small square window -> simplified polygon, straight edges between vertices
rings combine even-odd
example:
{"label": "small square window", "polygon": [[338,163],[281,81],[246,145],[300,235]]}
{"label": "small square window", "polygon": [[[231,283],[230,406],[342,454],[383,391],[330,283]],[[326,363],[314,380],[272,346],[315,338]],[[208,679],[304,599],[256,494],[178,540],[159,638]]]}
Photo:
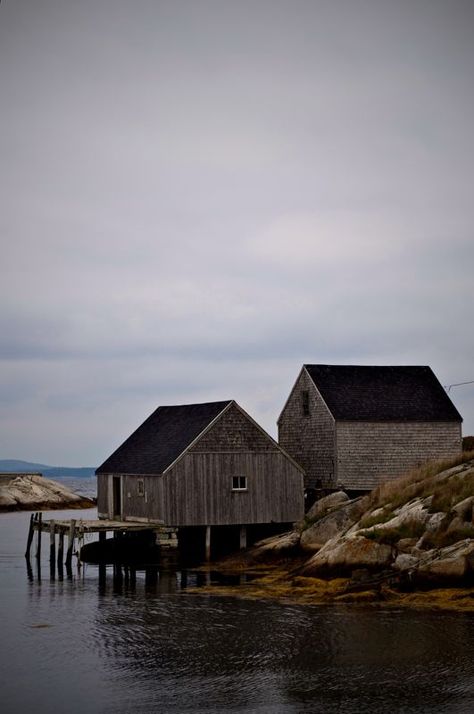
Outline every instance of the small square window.
{"label": "small square window", "polygon": [[144,486],[144,480],[142,479],[138,479],[137,484],[137,491],[139,496],[144,496],[145,491]]}
{"label": "small square window", "polygon": [[232,490],[235,491],[242,491],[247,490],[247,477],[245,476],[233,476],[232,479]]}

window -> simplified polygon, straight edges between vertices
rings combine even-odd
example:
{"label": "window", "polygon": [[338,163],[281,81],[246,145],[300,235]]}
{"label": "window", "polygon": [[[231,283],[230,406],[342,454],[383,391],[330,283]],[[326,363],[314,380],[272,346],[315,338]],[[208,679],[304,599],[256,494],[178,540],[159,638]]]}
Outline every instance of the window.
{"label": "window", "polygon": [[233,476],[232,479],[232,490],[235,491],[243,491],[247,490],[247,477],[245,476]]}
{"label": "window", "polygon": [[139,496],[144,496],[145,491],[144,486],[144,479],[138,479],[137,484],[137,491]]}
{"label": "window", "polygon": [[302,410],[303,416],[309,416],[310,412],[309,401],[309,391],[307,390],[303,390],[302,393]]}

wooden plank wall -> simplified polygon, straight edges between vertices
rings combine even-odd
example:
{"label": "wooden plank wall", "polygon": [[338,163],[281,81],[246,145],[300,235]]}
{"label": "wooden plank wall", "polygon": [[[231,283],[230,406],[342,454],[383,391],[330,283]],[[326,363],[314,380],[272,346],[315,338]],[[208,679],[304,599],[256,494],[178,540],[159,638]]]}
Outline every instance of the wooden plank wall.
{"label": "wooden plank wall", "polygon": [[105,474],[101,475],[97,475],[97,508],[99,515],[109,517],[113,516],[109,514],[108,493],[108,484],[109,476]]}
{"label": "wooden plank wall", "polygon": [[[244,452],[245,453],[188,454],[168,473],[163,476],[164,521],[170,525],[223,525],[297,521],[304,515],[303,475],[281,452],[261,453]],[[247,476],[247,491],[232,491],[232,477],[234,476]]]}
{"label": "wooden plank wall", "polygon": [[[122,475],[122,515],[124,519],[151,520],[161,519],[169,526],[221,525],[294,522],[304,516],[303,475],[280,451],[267,453],[240,452],[236,453],[188,454],[165,475],[147,476]],[[236,491],[232,490],[232,477],[234,476],[247,476],[247,491]],[[137,482],[143,478],[144,491],[142,496]],[[108,504],[104,488],[100,503]],[[100,513],[107,514],[109,506],[105,505]]]}
{"label": "wooden plank wall", "polygon": [[[164,475],[122,475],[122,518],[161,519],[170,526],[221,525],[294,522],[304,516],[303,474],[275,443],[236,407],[232,405],[204,436]],[[100,504],[106,514],[109,504],[107,489],[110,483],[105,475],[99,477]],[[232,476],[247,476],[247,491],[232,491]],[[142,481],[143,491],[138,484]]]}

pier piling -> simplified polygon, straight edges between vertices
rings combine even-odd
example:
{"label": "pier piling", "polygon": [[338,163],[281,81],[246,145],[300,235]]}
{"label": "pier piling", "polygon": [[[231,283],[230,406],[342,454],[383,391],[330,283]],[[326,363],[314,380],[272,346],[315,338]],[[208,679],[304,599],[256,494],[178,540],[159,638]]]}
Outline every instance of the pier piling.
{"label": "pier piling", "polygon": [[60,529],[59,533],[58,552],[58,568],[62,568],[64,555],[64,531]]}
{"label": "pier piling", "polygon": [[42,523],[42,514],[41,512],[37,514],[37,523],[38,527],[37,532],[37,542],[36,559],[40,561],[41,555],[41,545]]}
{"label": "pier piling", "polygon": [[73,548],[74,544],[76,520],[72,519],[70,525],[68,536],[68,545],[66,557],[66,565],[69,569],[71,567]]}
{"label": "pier piling", "polygon": [[50,539],[50,563],[55,563],[56,548],[55,537],[55,521],[51,520],[49,525]]}
{"label": "pier piling", "polygon": [[34,535],[34,524],[35,514],[31,514],[30,518],[30,522],[27,540],[27,544],[26,549],[25,556],[28,560],[30,557],[30,552],[33,539]]}

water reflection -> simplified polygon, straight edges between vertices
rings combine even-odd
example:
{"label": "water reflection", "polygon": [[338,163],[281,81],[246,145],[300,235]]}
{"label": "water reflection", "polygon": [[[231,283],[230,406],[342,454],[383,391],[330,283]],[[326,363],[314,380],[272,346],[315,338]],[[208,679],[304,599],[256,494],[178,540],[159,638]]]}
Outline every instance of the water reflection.
{"label": "water reflection", "polygon": [[175,714],[188,712],[250,714],[358,713],[429,714],[465,714],[474,710],[474,619],[472,615],[342,607],[314,607],[245,600],[190,593],[191,587],[218,582],[218,575],[167,563],[141,568],[84,565],[79,571],[75,562],[68,572],[57,563],[54,581],[49,576],[49,552],[39,564],[35,559],[25,565],[23,551],[27,524],[26,517],[5,517],[0,523],[0,589],[3,613],[2,714],[33,710],[38,714],[50,712],[62,701],[70,714],[129,714],[148,714],[155,711]]}
{"label": "water reflection", "polygon": [[[72,565],[68,563],[63,564],[59,559],[56,564],[56,560],[50,559],[49,564],[49,578],[52,583],[56,580],[56,565],[57,567],[57,579],[61,582],[64,578],[64,570],[66,570],[66,578],[73,581],[73,572]],[[28,580],[32,581],[35,580],[41,581],[42,573],[42,562],[40,558],[34,558],[34,566],[29,557],[25,556],[26,571]]]}
{"label": "water reflection", "polygon": [[[179,677],[181,694],[180,711],[192,710],[196,695],[205,697],[217,711],[225,711],[230,701],[235,711],[380,711],[388,705],[394,711],[456,711],[452,695],[461,694],[472,701],[473,667],[465,643],[473,638],[473,622],[471,617],[441,616],[450,638],[440,637],[438,614],[375,612],[309,608],[231,599],[192,596],[177,598],[150,597],[146,591],[136,592],[134,599],[122,598],[119,609],[100,608],[96,616],[97,647],[114,660],[124,678],[133,687],[148,687],[152,681],[160,692],[160,703],[166,710],[173,705],[173,689]],[[459,711],[470,711],[465,702]]]}
{"label": "water reflection", "polygon": [[94,599],[89,647],[102,663],[109,685],[110,711],[150,712],[157,708],[167,712],[206,711],[265,712],[380,712],[389,708],[394,712],[471,712],[474,705],[474,667],[471,656],[474,639],[474,618],[470,615],[348,608],[322,608],[253,601],[185,593],[187,589],[218,581],[214,573],[154,566],[138,569],[120,565],[111,566],[87,566],[75,573],[67,591],[62,583],[51,581],[48,591],[33,587],[30,593],[36,604],[41,596],[80,599]]}

